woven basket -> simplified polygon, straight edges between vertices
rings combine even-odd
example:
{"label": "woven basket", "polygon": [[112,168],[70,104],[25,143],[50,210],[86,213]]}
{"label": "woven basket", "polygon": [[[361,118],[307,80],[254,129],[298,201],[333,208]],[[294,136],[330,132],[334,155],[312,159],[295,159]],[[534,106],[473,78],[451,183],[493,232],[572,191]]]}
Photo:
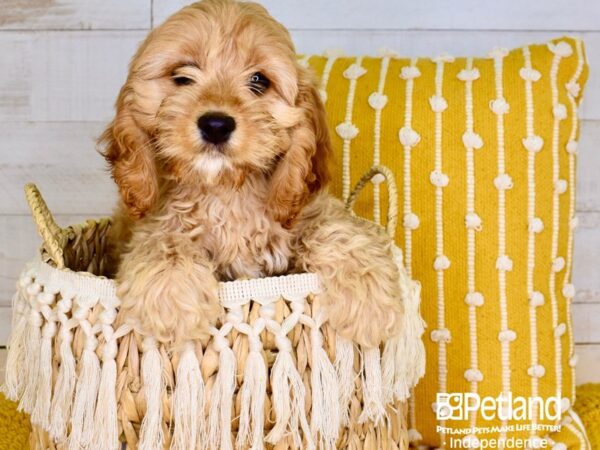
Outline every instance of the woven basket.
{"label": "woven basket", "polygon": [[[371,449],[407,449],[406,406],[409,391],[424,373],[423,324],[418,312],[420,286],[407,278],[398,249],[396,254],[406,312],[402,334],[378,349],[363,349],[337,336],[319,310],[319,280],[313,273],[220,283],[220,300],[227,313],[206,342],[189,342],[183,350],[170,354],[151,337],[143,337],[125,325],[114,327],[119,304],[113,281],[101,275],[106,272],[105,250],[110,220],[104,219],[62,229],[57,226],[36,187],[28,184],[25,192],[44,243],[40,254],[21,274],[16,295],[4,392],[31,416],[33,427],[30,441],[31,449],[118,449],[125,443],[129,449],[259,449],[333,448]],[[387,229],[393,235],[397,213],[393,177],[387,168],[375,167],[365,175],[348,201],[349,209],[361,188],[378,172],[387,179],[390,201]]]}

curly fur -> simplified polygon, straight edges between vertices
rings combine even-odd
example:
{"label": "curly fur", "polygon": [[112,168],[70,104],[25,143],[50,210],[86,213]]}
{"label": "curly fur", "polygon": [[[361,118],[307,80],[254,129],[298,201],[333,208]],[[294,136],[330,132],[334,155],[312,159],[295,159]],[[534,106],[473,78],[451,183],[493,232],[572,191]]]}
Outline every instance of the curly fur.
{"label": "curly fur", "polygon": [[[308,270],[320,274],[323,285],[323,301],[333,326],[344,336],[370,347],[397,333],[402,312],[397,271],[391,253],[391,240],[375,225],[351,216],[325,189],[329,178],[327,166],[331,151],[323,106],[311,75],[296,62],[295,51],[288,32],[258,4],[224,0],[205,0],[182,9],[149,34],[132,60],[129,75],[116,103],[116,116],[100,140],[122,198],[111,229],[119,297],[123,300],[119,318],[133,324],[140,332],[153,335],[168,345],[179,345],[187,339],[205,338],[222,313],[217,296],[218,281],[246,277],[260,277]],[[197,118],[212,110],[233,116],[237,127],[226,144],[218,148],[203,140],[196,126]],[[248,88],[249,77],[260,70],[272,83],[262,96]],[[192,81],[184,86],[174,83],[173,76],[184,76]]]}

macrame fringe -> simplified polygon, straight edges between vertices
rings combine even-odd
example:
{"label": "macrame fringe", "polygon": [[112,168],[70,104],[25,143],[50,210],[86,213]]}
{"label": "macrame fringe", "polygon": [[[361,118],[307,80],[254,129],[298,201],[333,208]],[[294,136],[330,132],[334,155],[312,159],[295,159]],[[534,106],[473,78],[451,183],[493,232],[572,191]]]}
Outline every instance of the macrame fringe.
{"label": "macrame fringe", "polygon": [[86,447],[90,443],[93,436],[94,416],[94,411],[97,399],[100,374],[100,364],[95,351],[96,342],[95,337],[91,340],[88,336],[82,355],[82,365],[77,382],[75,396],[72,408],[71,421],[71,432],[69,436],[69,450],[78,450],[82,447]]}
{"label": "macrame fringe", "polygon": [[426,325],[420,314],[420,297],[421,287],[420,283],[414,281],[408,280],[410,287],[410,294],[405,306],[404,327],[406,331],[402,333],[407,357],[402,359],[402,371],[407,374],[407,382],[412,389],[425,374],[425,365],[426,361],[425,350],[422,338]]}
{"label": "macrame fringe", "polygon": [[299,427],[302,429],[306,442],[304,448],[311,450],[315,448],[306,416],[304,400],[305,394],[305,388],[302,380],[296,368],[289,349],[280,348],[272,369],[271,378],[272,397],[276,420],[275,425],[265,439],[266,442],[276,445],[285,435],[291,435],[296,448],[302,448],[302,438]]}
{"label": "macrame fringe", "polygon": [[197,443],[204,441],[204,384],[193,343],[188,343],[181,354],[176,374],[176,384],[172,402],[173,406],[172,412],[174,421],[174,431],[170,450],[179,450],[196,449]]}
{"label": "macrame fringe", "polygon": [[13,309],[13,314],[10,340],[8,346],[9,351],[7,357],[5,372],[5,380],[2,387],[2,391],[8,399],[14,402],[18,401],[22,394],[24,389],[24,377],[23,377],[26,354],[26,341],[28,326],[29,309],[27,303],[26,288],[32,281],[31,277],[26,276],[19,279],[19,286],[17,291],[13,297],[12,305]]}
{"label": "macrame fringe", "polygon": [[212,389],[209,415],[208,434],[208,441],[212,449],[229,450],[233,450],[233,445],[231,435],[232,405],[235,386],[235,356],[232,349],[228,345],[227,339],[223,336],[217,335],[214,342],[215,347],[219,354],[219,369]]}
{"label": "macrame fringe", "polygon": [[35,308],[35,295],[39,292],[40,288],[39,284],[34,283],[27,288],[31,308],[29,315],[25,343],[25,347],[26,357],[23,364],[23,371],[22,375],[25,381],[23,393],[17,410],[31,414],[35,405],[37,398],[40,353],[41,349],[41,327],[43,323],[43,317]]}
{"label": "macrame fringe", "polygon": [[73,337],[70,329],[63,324],[60,333],[61,344],[59,349],[60,355],[60,364],[55,385],[55,390],[51,405],[50,424],[49,432],[51,437],[60,441],[66,440],[67,426],[69,421],[76,382],[76,365],[71,346]]}
{"label": "macrame fringe", "polygon": [[340,421],[341,425],[346,426],[350,424],[350,402],[354,389],[354,385],[356,374],[354,371],[354,347],[352,342],[338,336],[336,338],[336,350],[335,367],[338,379],[339,393],[339,401]]}
{"label": "macrame fringe", "polygon": [[[425,365],[424,347],[421,339],[425,326],[419,314],[420,285],[408,279],[401,269],[401,287],[405,310],[401,335],[386,343],[382,357],[378,348],[365,351],[362,356],[360,373],[356,373],[354,344],[337,336],[334,365],[323,347],[320,320],[303,315],[304,297],[292,301],[292,314],[283,326],[273,322],[268,310],[272,304],[261,306],[261,320],[272,321],[267,328],[273,334],[279,351],[271,370],[270,391],[275,421],[270,432],[264,438],[265,416],[264,409],[268,394],[269,374],[260,339],[265,323],[244,329],[243,315],[232,317],[218,330],[213,328],[213,344],[219,355],[219,366],[210,395],[210,405],[207,421],[203,415],[207,394],[194,344],[190,342],[180,354],[170,412],[174,426],[170,449],[175,450],[202,448],[234,450],[231,427],[236,380],[236,358],[227,338],[233,327],[249,338],[249,349],[240,390],[239,426],[235,445],[237,449],[264,450],[265,442],[275,445],[291,445],[296,448],[332,450],[336,448],[340,425],[350,425],[351,400],[356,388],[357,377],[361,377],[364,408],[358,423],[372,421],[377,427],[387,418],[385,405],[408,397],[410,388],[423,376]],[[70,295],[61,291],[62,299],[54,306],[55,291],[40,286],[29,272],[20,279],[20,287],[13,299],[15,312],[4,390],[9,398],[20,399],[19,409],[31,413],[32,421],[48,431],[51,437],[70,450],[92,449],[115,450],[120,449],[117,395],[117,341],[131,329],[112,330],[119,300],[101,302],[105,310],[92,326],[87,317],[98,299]],[[141,424],[139,450],[163,450],[166,440],[163,413],[164,378],[162,357],[155,338],[146,338],[143,342],[141,372],[147,410]],[[306,409],[307,392],[293,355],[291,343],[286,335],[297,322],[310,328],[311,418],[309,425]],[[53,341],[60,323],[59,349],[60,362],[54,390],[52,385]],[[85,333],[85,344],[80,360],[76,361],[72,348],[74,327]],[[98,331],[105,339],[101,365],[96,352]],[[402,265],[401,254],[395,260]]]}
{"label": "macrame fringe", "polygon": [[49,419],[52,391],[52,341],[57,329],[55,322],[47,322],[43,327],[38,372],[39,380],[37,392],[37,399],[31,417],[31,421],[45,429],[49,429]]}
{"label": "macrame fringe", "polygon": [[249,337],[250,341],[254,340],[258,342],[250,342],[251,351],[249,353],[244,371],[243,383],[240,391],[241,401],[241,408],[236,445],[237,449],[246,449],[249,445],[250,450],[264,450],[263,438],[264,430],[264,407],[266,396],[267,372],[267,368],[261,352],[262,348],[258,336]]}
{"label": "macrame fringe", "polygon": [[416,385],[425,372],[425,350],[422,338],[425,328],[425,324],[420,314],[420,293],[421,287],[419,283],[409,279],[403,265],[402,252],[394,246],[393,251],[395,260],[400,270],[400,287],[405,311],[402,320],[402,332],[396,337],[388,341],[385,346],[383,356],[383,379],[386,390],[384,394],[384,401],[392,400],[386,386],[393,386],[393,400],[406,401],[410,395],[410,389]]}
{"label": "macrame fringe", "polygon": [[311,329],[312,364],[311,369],[312,408],[311,419],[311,430],[313,435],[319,439],[320,448],[326,450],[335,449],[339,431],[340,423],[339,400],[339,388],[336,371],[322,345],[322,337],[319,330],[319,324]]}
{"label": "macrame fringe", "polygon": [[116,378],[117,374],[115,357],[116,351],[112,352],[105,349],[103,360],[98,397],[94,419],[94,430],[93,439],[94,445],[98,445],[98,448],[109,450],[117,450],[120,448],[118,427],[116,393]]}
{"label": "macrame fringe", "polygon": [[393,402],[395,398],[398,398],[399,391],[397,392],[395,384],[397,375],[396,372],[396,365],[397,367],[396,359],[404,356],[399,353],[399,338],[394,338],[389,340],[385,343],[382,358],[382,371],[383,393],[383,398],[385,403]]}
{"label": "macrame fringe", "polygon": [[382,376],[381,367],[380,352],[378,348],[364,350],[363,359],[362,385],[363,393],[363,410],[359,418],[359,423],[364,423],[371,420],[375,426],[380,425],[386,416],[383,395]]}
{"label": "macrame fringe", "polygon": [[146,412],[141,424],[139,450],[163,450],[164,435],[162,425],[162,417],[163,413],[162,408],[161,394],[163,389],[162,362],[160,353],[155,339],[150,337],[146,337],[143,342],[143,346],[144,354],[142,358],[142,379],[144,386],[146,401]]}

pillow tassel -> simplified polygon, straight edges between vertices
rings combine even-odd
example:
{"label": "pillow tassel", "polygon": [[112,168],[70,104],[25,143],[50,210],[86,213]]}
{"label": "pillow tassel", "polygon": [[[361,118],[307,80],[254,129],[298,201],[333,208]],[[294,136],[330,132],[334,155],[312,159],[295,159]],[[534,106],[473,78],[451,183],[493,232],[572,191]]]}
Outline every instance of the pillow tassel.
{"label": "pillow tassel", "polygon": [[196,449],[198,442],[203,439],[204,416],[204,384],[193,342],[188,342],[183,350],[177,367],[175,391],[173,397],[173,409],[174,431],[170,450],[179,450]]}
{"label": "pillow tassel", "polygon": [[142,373],[142,379],[144,387],[146,399],[146,412],[141,424],[139,450],[163,450],[164,434],[162,426],[163,416],[161,396],[164,386],[162,371],[163,370],[161,356],[155,339],[151,337],[146,337],[143,342]]}

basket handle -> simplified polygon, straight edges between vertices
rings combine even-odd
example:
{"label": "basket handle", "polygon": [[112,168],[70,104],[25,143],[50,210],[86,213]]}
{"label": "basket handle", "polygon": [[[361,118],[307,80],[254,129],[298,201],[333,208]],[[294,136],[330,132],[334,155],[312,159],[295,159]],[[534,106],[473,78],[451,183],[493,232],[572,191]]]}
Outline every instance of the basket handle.
{"label": "basket handle", "polygon": [[63,250],[66,239],[66,234],[56,223],[48,207],[34,183],[28,183],[25,187],[25,195],[38,231],[43,240],[46,250],[57,267],[60,269],[64,268],[64,261]]}
{"label": "basket handle", "polygon": [[365,186],[374,176],[378,174],[382,175],[385,179],[388,191],[388,206],[386,231],[391,238],[394,237],[396,228],[398,215],[397,192],[397,188],[393,172],[388,167],[381,165],[374,165],[361,178],[355,186],[351,193],[346,201],[346,208],[351,210],[353,207],[359,194]]}

